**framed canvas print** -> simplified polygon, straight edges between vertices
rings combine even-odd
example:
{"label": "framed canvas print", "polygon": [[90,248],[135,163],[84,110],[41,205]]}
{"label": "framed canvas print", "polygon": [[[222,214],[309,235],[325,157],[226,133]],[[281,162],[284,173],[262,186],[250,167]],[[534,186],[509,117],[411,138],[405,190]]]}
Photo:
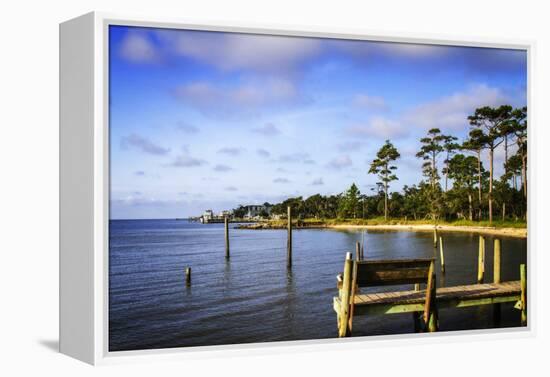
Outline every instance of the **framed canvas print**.
{"label": "framed canvas print", "polygon": [[344,344],[351,339],[371,340],[394,334],[391,341],[447,335],[530,331],[528,222],[529,176],[529,44],[488,41],[435,40],[418,37],[306,29],[251,28],[241,25],[203,25],[90,13],[60,25],[60,228],[60,351],[93,364],[134,356],[189,353],[195,350],[238,350],[263,345]]}

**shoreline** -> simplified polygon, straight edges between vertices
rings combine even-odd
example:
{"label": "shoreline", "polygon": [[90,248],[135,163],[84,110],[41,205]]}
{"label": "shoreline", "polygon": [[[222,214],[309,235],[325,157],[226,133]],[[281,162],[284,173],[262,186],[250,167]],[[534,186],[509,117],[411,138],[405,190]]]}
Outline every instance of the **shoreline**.
{"label": "shoreline", "polygon": [[[463,232],[484,234],[505,236],[519,238],[527,238],[527,228],[498,228],[494,227],[472,226],[439,225],[438,225],[436,230],[447,232]],[[346,230],[344,229],[384,230],[407,231],[428,231],[433,232],[434,226],[429,224],[421,225],[364,225],[340,224],[338,225],[327,225],[326,228]]]}
{"label": "shoreline", "polygon": [[[293,227],[295,229],[323,229],[346,230],[379,230],[402,231],[427,232],[433,232],[434,228],[434,224],[408,224],[366,225],[344,224],[301,224]],[[518,238],[527,238],[527,228],[523,228],[501,227],[503,228],[481,226],[461,225],[437,225],[437,230],[445,232],[456,232],[473,233],[502,236]],[[276,226],[266,223],[256,223],[238,226],[237,229],[262,230],[286,229],[286,225]]]}

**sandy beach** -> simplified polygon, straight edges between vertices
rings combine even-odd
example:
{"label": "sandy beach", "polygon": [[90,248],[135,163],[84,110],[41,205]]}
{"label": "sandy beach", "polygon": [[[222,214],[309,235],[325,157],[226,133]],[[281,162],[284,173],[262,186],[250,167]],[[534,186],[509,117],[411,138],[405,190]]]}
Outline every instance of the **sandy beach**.
{"label": "sandy beach", "polygon": [[[525,238],[527,237],[527,228],[503,228],[487,227],[465,226],[439,225],[436,228],[441,231],[466,232],[474,232],[482,234],[498,235],[510,237]],[[344,224],[342,225],[330,225],[326,228],[341,229],[356,229],[379,230],[411,231],[433,231],[434,227],[435,226],[427,224],[421,225],[348,225]]]}

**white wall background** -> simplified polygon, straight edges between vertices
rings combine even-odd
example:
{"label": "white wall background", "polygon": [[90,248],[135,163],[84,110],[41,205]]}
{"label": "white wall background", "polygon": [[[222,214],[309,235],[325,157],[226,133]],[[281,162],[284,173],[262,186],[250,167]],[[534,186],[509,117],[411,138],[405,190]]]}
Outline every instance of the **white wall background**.
{"label": "white wall background", "polygon": [[[550,210],[545,192],[548,186],[548,148],[550,120],[547,114],[550,83],[550,41],[549,12],[543,1],[491,1],[467,0],[448,2],[438,0],[394,1],[361,1],[341,0],[324,4],[319,1],[275,0],[260,1],[168,0],[89,0],[75,1],[63,0],[41,1],[20,0],[1,2],[0,63],[0,159],[1,163],[0,206],[0,347],[1,351],[0,374],[4,376],[54,374],[76,376],[96,375],[219,375],[232,374],[249,375],[338,375],[356,359],[366,375],[390,375],[406,373],[412,375],[490,375],[500,371],[499,375],[541,375],[546,365],[550,343],[548,310],[549,264],[547,244],[549,223],[542,214]],[[530,148],[537,148],[531,161],[533,221],[530,225],[531,240],[536,252],[530,271],[538,269],[535,285],[538,304],[535,308],[537,336],[525,339],[475,340],[453,337],[441,343],[411,341],[409,346],[364,347],[359,343],[343,351],[334,347],[313,352],[300,351],[234,358],[198,359],[181,362],[156,362],[139,365],[93,368],[54,352],[57,346],[58,318],[58,23],[92,10],[99,10],[144,15],[154,15],[204,20],[218,20],[280,24],[353,28],[376,31],[428,33],[438,37],[486,37],[537,40],[531,108],[535,130],[530,133]]]}

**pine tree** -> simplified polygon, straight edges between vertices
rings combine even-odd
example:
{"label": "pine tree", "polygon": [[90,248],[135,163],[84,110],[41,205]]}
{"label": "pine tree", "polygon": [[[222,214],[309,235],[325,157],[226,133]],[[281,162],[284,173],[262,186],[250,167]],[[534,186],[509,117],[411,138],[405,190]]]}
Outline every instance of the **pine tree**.
{"label": "pine tree", "polygon": [[471,126],[475,129],[481,131],[484,137],[484,141],[486,146],[489,151],[489,171],[490,175],[489,180],[489,191],[488,195],[489,211],[489,223],[492,223],[493,215],[493,207],[492,209],[493,199],[494,155],[495,150],[504,140],[502,130],[502,128],[510,122],[511,117],[512,107],[508,105],[504,105],[497,108],[493,108],[486,106],[475,110],[474,114],[468,117]]}
{"label": "pine tree", "polygon": [[437,167],[437,157],[444,149],[443,145],[445,137],[438,128],[433,128],[428,131],[428,136],[419,140],[423,144],[420,150],[416,155],[417,157],[421,158],[425,161],[422,167],[424,175],[428,178],[433,189],[438,182],[440,177],[439,178]]}
{"label": "pine tree", "polygon": [[384,217],[386,221],[388,217],[388,190],[390,182],[398,179],[394,172],[397,168],[397,167],[390,164],[399,158],[400,154],[390,141],[387,139],[385,143],[377,153],[377,158],[373,160],[370,167],[368,174],[377,174],[384,188]]}

